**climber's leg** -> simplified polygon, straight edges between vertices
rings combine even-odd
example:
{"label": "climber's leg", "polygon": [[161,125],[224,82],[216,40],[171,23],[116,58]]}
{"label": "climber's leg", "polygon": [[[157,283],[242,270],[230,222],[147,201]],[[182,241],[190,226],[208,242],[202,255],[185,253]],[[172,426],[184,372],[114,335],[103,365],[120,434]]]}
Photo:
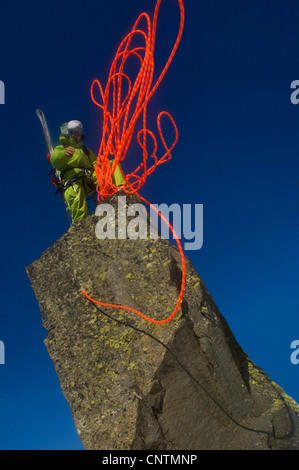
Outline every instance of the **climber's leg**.
{"label": "climber's leg", "polygon": [[66,200],[70,206],[72,212],[73,218],[73,222],[78,221],[88,216],[89,212],[85,191],[82,185],[77,183],[74,183],[65,190],[64,196]]}

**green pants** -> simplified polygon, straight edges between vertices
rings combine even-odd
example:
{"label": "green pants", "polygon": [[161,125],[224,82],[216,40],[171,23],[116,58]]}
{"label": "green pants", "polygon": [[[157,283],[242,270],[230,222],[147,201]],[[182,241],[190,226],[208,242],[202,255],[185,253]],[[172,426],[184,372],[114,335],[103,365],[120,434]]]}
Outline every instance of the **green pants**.
{"label": "green pants", "polygon": [[[81,176],[65,190],[64,195],[65,199],[69,205],[72,212],[73,221],[75,222],[80,220],[86,217],[90,214],[87,202],[86,196],[93,193],[93,191],[88,184],[86,175]],[[113,183],[117,186],[121,186],[124,181],[122,174],[118,166],[113,175]],[[93,172],[91,178],[92,182],[96,187],[97,183],[97,180],[95,172]]]}
{"label": "green pants", "polygon": [[64,195],[65,199],[70,207],[72,213],[73,221],[78,221],[88,216],[89,214],[89,210],[87,202],[86,196],[92,192],[88,187],[86,177],[82,177],[71,185],[65,190]]}

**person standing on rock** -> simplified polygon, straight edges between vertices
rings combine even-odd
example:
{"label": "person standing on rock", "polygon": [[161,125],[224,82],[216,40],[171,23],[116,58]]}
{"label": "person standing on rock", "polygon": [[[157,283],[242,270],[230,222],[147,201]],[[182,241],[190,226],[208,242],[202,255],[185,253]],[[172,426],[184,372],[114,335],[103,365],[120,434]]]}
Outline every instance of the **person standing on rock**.
{"label": "person standing on rock", "polygon": [[[56,146],[51,156],[50,161],[54,168],[58,169],[64,188],[64,197],[71,209],[73,221],[76,222],[88,216],[89,212],[86,196],[93,193],[96,190],[97,180],[94,168],[97,160],[97,157],[93,151],[85,147],[83,143],[86,138],[83,133],[83,127],[81,122],[77,120],[72,121],[65,123],[60,127],[61,133],[59,140],[61,145]],[[116,186],[122,186],[124,179],[120,168],[118,165],[112,176],[113,182]]]}

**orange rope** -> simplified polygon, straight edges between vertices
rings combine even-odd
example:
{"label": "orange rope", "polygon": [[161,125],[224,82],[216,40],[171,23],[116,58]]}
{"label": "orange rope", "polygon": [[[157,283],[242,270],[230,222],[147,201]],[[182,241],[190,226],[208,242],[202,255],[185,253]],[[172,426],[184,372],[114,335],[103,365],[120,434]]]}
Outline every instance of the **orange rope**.
{"label": "orange rope", "polygon": [[[147,204],[156,211],[172,231],[180,252],[182,263],[182,278],[180,294],[175,308],[172,314],[165,320],[158,321],[150,318],[133,308],[104,303],[94,300],[84,292],[82,292],[88,299],[99,305],[129,310],[154,323],[166,323],[173,319],[177,312],[181,303],[185,286],[185,261],[182,248],[174,229],[156,208],[136,192],[143,186],[147,176],[154,172],[158,165],[165,163],[171,159],[171,152],[176,144],[178,137],[178,131],[174,121],[170,114],[164,111],[159,113],[157,120],[158,132],[165,151],[163,157],[157,158],[158,143],[154,133],[147,128],[147,104],[161,82],[175,54],[182,36],[185,15],[183,1],[178,0],[180,11],[180,23],[178,35],[170,55],[156,83],[152,86],[154,71],[154,51],[159,8],[162,0],[157,0],[152,25],[149,16],[143,12],[138,18],[130,32],[121,43],[117,51],[111,67],[105,91],[98,80],[94,80],[91,86],[91,98],[96,105],[103,109],[103,132],[95,170],[98,182],[97,186],[98,200],[104,199],[108,196],[116,193],[119,188],[113,184],[112,175],[120,162],[124,160],[131,142],[137,121],[142,116],[142,129],[137,132],[137,141],[142,150],[142,161],[134,171],[124,176],[123,190],[129,194],[135,193]],[[167,145],[162,132],[161,121],[162,116],[168,117],[175,131],[175,137],[171,146]],[[130,58],[137,58],[140,67],[134,82],[129,78],[129,74],[124,72]],[[148,166],[148,139],[152,141],[154,149],[150,155],[154,162]],[[95,84],[98,88],[102,99],[102,105],[98,102],[95,96]],[[147,32],[140,27],[141,20],[145,20],[147,27]],[[123,98],[123,82],[127,83],[128,90]],[[143,40],[140,46],[131,45],[139,40]],[[111,169],[110,160],[112,156],[115,158]]]}
{"label": "orange rope", "polygon": [[81,293],[84,295],[91,301],[99,305],[127,310],[137,314],[146,320],[153,323],[160,324],[164,324],[170,322],[175,316],[180,306],[183,296],[185,287],[186,277],[186,271],[185,260],[182,248],[179,240],[173,228],[162,214],[144,198],[139,195],[140,198],[149,205],[150,205],[153,210],[155,210],[164,221],[164,222],[168,224],[171,231],[172,231],[180,252],[182,263],[182,277],[180,293],[176,304],[175,308],[172,313],[167,319],[163,320],[157,320],[150,318],[143,314],[139,311],[129,307],[106,303],[100,302],[91,298],[87,293],[83,292]]}

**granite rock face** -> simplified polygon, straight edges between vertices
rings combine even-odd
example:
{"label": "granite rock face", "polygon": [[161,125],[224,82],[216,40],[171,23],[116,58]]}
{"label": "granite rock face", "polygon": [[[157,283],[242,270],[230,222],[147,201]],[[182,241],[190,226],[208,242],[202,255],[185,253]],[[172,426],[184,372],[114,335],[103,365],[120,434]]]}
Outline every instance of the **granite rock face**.
{"label": "granite rock face", "polygon": [[[26,269],[41,310],[43,325],[47,332],[45,343],[58,375],[63,393],[71,408],[77,430],[85,449],[122,450],[134,449],[161,450],[239,449],[246,450],[299,449],[299,406],[253,362],[241,348],[190,261],[186,257],[186,287],[179,311],[171,322],[162,325],[150,323],[134,313],[121,309],[97,306],[86,299],[80,291],[85,291],[95,299],[106,303],[129,306],[152,318],[165,319],[171,314],[178,298],[182,274],[180,254],[177,248],[164,239],[132,239],[99,240],[95,235],[95,227],[99,217],[91,216],[71,226],[69,230]],[[117,211],[118,197],[114,196],[107,200]],[[127,197],[128,204],[140,202],[137,197]]]}

